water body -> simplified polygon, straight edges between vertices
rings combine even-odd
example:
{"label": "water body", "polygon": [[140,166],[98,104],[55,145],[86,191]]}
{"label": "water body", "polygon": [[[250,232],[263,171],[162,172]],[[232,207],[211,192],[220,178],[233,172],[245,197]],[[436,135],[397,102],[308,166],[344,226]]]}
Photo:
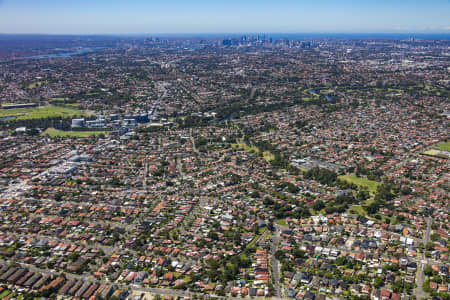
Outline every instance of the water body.
{"label": "water body", "polygon": [[230,115],[226,117],[219,120],[211,120],[209,123],[213,125],[217,125],[216,124],[224,122],[230,120],[234,119],[233,115]]}
{"label": "water body", "polygon": [[74,51],[66,52],[62,52],[51,54],[46,54],[28,57],[30,59],[37,59],[56,58],[65,58],[78,55],[82,55],[94,52],[101,49],[103,49],[106,47],[96,47],[92,48],[81,48]]}
{"label": "water body", "polygon": [[282,38],[295,39],[325,38],[348,39],[408,39],[413,38],[417,39],[438,40],[450,40],[450,33],[284,33],[276,33],[272,34],[268,33],[265,37],[270,37],[278,39]]}
{"label": "water body", "polygon": [[[318,93],[316,90],[312,89],[308,90],[308,92],[312,94],[321,96],[323,94]],[[323,95],[326,99],[329,102],[333,101],[333,98],[331,96],[327,95]]]}
{"label": "water body", "polygon": [[201,33],[193,34],[195,33],[173,34],[156,34],[153,36],[164,37],[181,37],[216,38],[239,38],[243,36],[250,36],[265,35],[266,39],[270,38],[277,39],[291,39],[295,40],[323,38],[348,39],[411,39],[409,38],[432,40],[450,40],[450,33],[269,33],[249,33],[244,32],[240,33]]}
{"label": "water body", "polygon": [[13,119],[18,117],[16,116],[3,116],[5,117],[0,117],[0,120]]}

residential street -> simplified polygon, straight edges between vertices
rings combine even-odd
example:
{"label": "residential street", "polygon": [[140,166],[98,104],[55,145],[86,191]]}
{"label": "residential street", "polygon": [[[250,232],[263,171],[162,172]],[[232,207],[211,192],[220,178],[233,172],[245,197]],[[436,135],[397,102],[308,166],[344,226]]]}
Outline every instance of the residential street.
{"label": "residential street", "polygon": [[279,226],[275,224],[275,226],[274,224],[275,230],[272,235],[272,241],[270,251],[270,258],[272,270],[272,276],[274,284],[275,295],[278,297],[281,297],[280,275],[279,265],[277,260],[275,257],[275,253],[277,250],[278,245],[280,237],[280,230]]}
{"label": "residential street", "polygon": [[[417,285],[414,291],[415,296],[416,295],[417,299],[421,299],[428,296],[428,294],[424,292],[423,288],[423,284],[425,280],[425,276],[423,272],[424,269],[427,263],[427,260],[423,252],[421,255],[421,259],[417,259],[417,266],[418,264],[416,283]],[[432,220],[431,216],[426,219],[427,225],[427,227],[425,232],[423,241],[425,246],[427,244],[430,238]]]}

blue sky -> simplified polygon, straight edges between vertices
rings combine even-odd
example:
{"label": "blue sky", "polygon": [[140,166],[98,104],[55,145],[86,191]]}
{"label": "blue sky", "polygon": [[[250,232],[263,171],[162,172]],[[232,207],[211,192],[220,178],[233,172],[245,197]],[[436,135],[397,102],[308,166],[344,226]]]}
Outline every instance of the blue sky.
{"label": "blue sky", "polygon": [[147,0],[0,0],[0,33],[46,33],[57,34],[61,33],[88,34],[116,33],[121,34],[134,33],[138,34],[153,33],[247,33],[264,32],[273,33],[277,32],[288,33],[404,33],[450,33],[450,0],[234,0],[163,0],[159,1]]}

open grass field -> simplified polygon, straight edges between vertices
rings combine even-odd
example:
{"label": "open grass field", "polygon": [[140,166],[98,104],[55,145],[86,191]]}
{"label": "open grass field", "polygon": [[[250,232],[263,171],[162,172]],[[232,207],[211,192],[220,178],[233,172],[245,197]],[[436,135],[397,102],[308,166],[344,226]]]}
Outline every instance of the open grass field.
{"label": "open grass field", "polygon": [[78,108],[79,106],[79,104],[77,103],[68,103],[64,104],[64,107],[74,108]]}
{"label": "open grass field", "polygon": [[263,156],[267,163],[268,162],[269,162],[275,159],[275,156],[270,152],[269,151],[265,151],[264,153],[263,151]]}
{"label": "open grass field", "polygon": [[450,142],[442,142],[440,143],[435,145],[423,152],[424,155],[432,156],[446,159],[450,156],[446,153],[450,152]]}
{"label": "open grass field", "polygon": [[431,149],[424,152],[425,155],[435,156],[438,156],[440,153],[440,151],[436,149]]}
{"label": "open grass field", "polygon": [[40,135],[42,136],[59,137],[83,137],[96,136],[102,134],[106,135],[109,131],[65,131],[59,130],[52,128],[49,128]]}
{"label": "open grass field", "polygon": [[70,117],[87,115],[84,111],[78,109],[72,108],[54,106],[48,105],[50,106],[43,106],[31,108],[9,109],[0,109],[0,117],[15,117],[8,120],[19,120],[38,119],[56,117],[62,117],[66,118]]}
{"label": "open grass field", "polygon": [[444,151],[449,151],[450,153],[450,142],[443,142],[436,145],[437,150],[438,149]]}
{"label": "open grass field", "polygon": [[374,181],[368,179],[364,177],[357,177],[356,175],[352,174],[348,174],[340,176],[339,175],[339,179],[348,181],[353,183],[360,187],[367,187],[367,188],[371,193],[375,193],[377,188],[381,183]]}
{"label": "open grass field", "polygon": [[284,219],[280,219],[279,221],[278,219],[275,223],[278,225],[283,226],[287,226],[286,220]]}
{"label": "open grass field", "polygon": [[267,227],[260,227],[258,230],[258,234],[261,235],[267,230]]}
{"label": "open grass field", "polygon": [[1,297],[2,299],[6,297],[12,293],[8,290],[4,290],[0,295],[0,299]]}
{"label": "open grass field", "polygon": [[323,89],[318,91],[320,92],[318,93],[324,94],[328,94],[333,93],[333,90],[331,89]]}
{"label": "open grass field", "polygon": [[259,149],[256,147],[252,145],[249,145],[244,142],[240,142],[242,141],[239,142],[235,144],[232,144],[233,147],[238,149],[243,150],[247,152],[254,153],[259,153]]}
{"label": "open grass field", "polygon": [[[239,143],[232,144],[232,147],[242,150],[243,150],[250,153],[259,154],[260,150],[255,146],[253,145],[249,145],[242,141],[237,142]],[[273,160],[274,160],[274,156],[271,152],[267,151],[264,151],[263,153],[263,157],[268,163]]]}
{"label": "open grass field", "polygon": [[403,90],[391,88],[388,88],[387,91],[389,92],[402,93],[403,91]]}
{"label": "open grass field", "polygon": [[36,82],[32,82],[34,83],[29,84],[27,88],[30,89],[32,89],[38,86],[40,86],[47,83],[48,82],[38,81]]}
{"label": "open grass field", "polygon": [[363,207],[361,206],[363,205],[352,205],[349,210],[349,212],[354,213],[357,215],[361,215],[362,216],[366,215],[366,213]]}
{"label": "open grass field", "polygon": [[[347,213],[356,216],[364,216],[369,218],[370,219],[375,220],[377,219],[372,217],[374,216],[368,216],[367,213],[364,208],[363,205],[353,205],[348,209]],[[385,215],[378,215],[381,217],[381,221],[385,223],[388,219],[393,225],[395,222],[395,218],[392,218]],[[369,200],[365,202],[364,205],[369,205],[374,200]]]}

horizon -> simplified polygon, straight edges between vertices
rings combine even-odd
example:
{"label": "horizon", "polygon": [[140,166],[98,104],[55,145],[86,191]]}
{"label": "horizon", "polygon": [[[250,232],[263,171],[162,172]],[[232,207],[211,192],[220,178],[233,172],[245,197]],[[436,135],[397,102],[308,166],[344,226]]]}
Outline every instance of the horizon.
{"label": "horizon", "polygon": [[282,38],[291,37],[296,38],[293,36],[309,38],[334,38],[351,37],[376,38],[405,37],[413,38],[417,36],[435,37],[446,37],[450,38],[450,32],[435,32],[431,33],[423,32],[343,32],[231,32],[205,33],[199,32],[159,33],[92,33],[16,33],[0,32],[0,36],[38,36],[61,37],[65,36],[88,37],[170,37],[193,38],[197,37],[208,38],[223,38],[230,37],[253,36],[264,36],[267,38]]}
{"label": "horizon", "polygon": [[277,1],[265,0],[260,1],[252,0],[241,1],[231,0],[225,4],[217,1],[193,0],[188,2],[179,0],[169,0],[163,3],[155,1],[131,0],[124,3],[118,0],[89,0],[70,1],[42,0],[38,2],[29,0],[0,0],[0,31],[5,34],[89,35],[103,35],[190,34],[241,34],[247,32],[265,32],[289,34],[303,33],[318,34],[384,34],[388,33],[403,34],[450,34],[450,23],[447,18],[450,13],[450,2],[445,0],[432,0],[425,2],[417,0],[369,1],[360,2],[352,0],[344,0],[337,2],[330,0],[307,1],[281,0]]}

